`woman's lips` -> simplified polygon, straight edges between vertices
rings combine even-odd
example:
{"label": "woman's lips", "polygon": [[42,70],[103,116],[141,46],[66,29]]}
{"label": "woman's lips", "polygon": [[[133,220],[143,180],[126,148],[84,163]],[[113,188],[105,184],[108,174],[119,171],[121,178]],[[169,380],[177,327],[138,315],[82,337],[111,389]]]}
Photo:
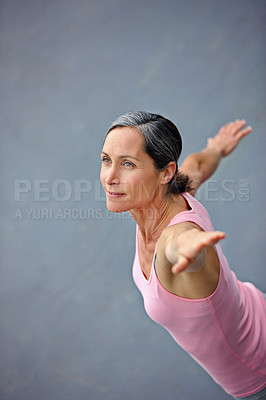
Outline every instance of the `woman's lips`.
{"label": "woman's lips", "polygon": [[106,193],[108,197],[113,198],[117,198],[125,196],[125,193],[111,192],[107,190],[106,189]]}

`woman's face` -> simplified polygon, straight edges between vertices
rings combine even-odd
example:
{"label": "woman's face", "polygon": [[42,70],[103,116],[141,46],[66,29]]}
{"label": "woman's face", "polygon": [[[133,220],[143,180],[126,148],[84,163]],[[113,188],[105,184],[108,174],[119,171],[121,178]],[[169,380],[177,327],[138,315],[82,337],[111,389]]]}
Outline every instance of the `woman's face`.
{"label": "woman's face", "polygon": [[152,159],[143,149],[143,145],[144,139],[142,135],[136,128],[128,127],[120,127],[112,130],[107,136],[101,153],[102,163],[100,178],[104,189],[106,193],[107,203],[107,207],[110,211],[117,212],[127,211],[133,209],[142,209],[148,206],[153,201],[154,197],[161,189],[160,178],[160,173],[155,170]]}

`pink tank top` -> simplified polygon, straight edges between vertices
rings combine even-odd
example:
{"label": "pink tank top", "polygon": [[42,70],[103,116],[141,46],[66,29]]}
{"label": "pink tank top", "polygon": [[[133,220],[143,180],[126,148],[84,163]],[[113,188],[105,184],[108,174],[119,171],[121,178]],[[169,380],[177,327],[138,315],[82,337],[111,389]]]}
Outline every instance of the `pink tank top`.
{"label": "pink tank top", "polygon": [[[253,284],[238,281],[234,273],[230,268],[219,243],[215,245],[220,264],[220,273],[218,286],[213,294],[206,298],[193,300],[180,297],[169,292],[160,284],[155,271],[154,260],[148,281],[143,273],[139,262],[138,251],[138,229],[137,227],[135,260],[133,266],[133,278],[143,297],[145,309],[150,318],[165,328],[171,334],[175,341],[197,361],[227,393],[233,396],[247,396],[255,393],[266,386],[266,302],[262,294]],[[189,221],[194,222],[206,231],[214,231],[208,212],[194,197],[187,193],[181,193],[192,209],[177,214],[171,221],[169,226],[182,222]]]}

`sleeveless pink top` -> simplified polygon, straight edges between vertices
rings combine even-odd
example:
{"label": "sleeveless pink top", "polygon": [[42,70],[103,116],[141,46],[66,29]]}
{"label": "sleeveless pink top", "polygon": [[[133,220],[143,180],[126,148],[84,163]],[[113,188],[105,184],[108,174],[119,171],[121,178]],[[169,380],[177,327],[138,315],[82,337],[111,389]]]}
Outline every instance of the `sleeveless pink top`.
{"label": "sleeveless pink top", "polygon": [[[133,266],[133,278],[143,297],[145,309],[150,318],[165,328],[171,334],[175,341],[197,361],[227,393],[233,396],[247,396],[255,393],[266,386],[266,302],[262,294],[253,284],[238,281],[234,273],[230,268],[219,243],[215,245],[220,264],[220,273],[218,286],[213,294],[206,298],[193,300],[180,297],[169,292],[160,284],[155,271],[154,260],[148,281],[142,271],[139,261],[137,235],[135,259]],[[214,231],[208,212],[196,199],[187,193],[181,193],[192,209],[177,214],[171,221],[169,226],[182,222],[189,221],[194,222],[206,231]]]}

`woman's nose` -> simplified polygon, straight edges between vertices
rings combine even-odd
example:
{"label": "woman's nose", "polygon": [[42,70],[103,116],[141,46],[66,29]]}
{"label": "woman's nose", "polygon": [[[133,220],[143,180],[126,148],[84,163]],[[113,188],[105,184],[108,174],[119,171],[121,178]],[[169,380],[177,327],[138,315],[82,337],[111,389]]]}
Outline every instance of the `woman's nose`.
{"label": "woman's nose", "polygon": [[106,184],[110,185],[113,184],[118,184],[119,182],[119,178],[117,169],[113,164],[113,166],[109,168],[106,177]]}

